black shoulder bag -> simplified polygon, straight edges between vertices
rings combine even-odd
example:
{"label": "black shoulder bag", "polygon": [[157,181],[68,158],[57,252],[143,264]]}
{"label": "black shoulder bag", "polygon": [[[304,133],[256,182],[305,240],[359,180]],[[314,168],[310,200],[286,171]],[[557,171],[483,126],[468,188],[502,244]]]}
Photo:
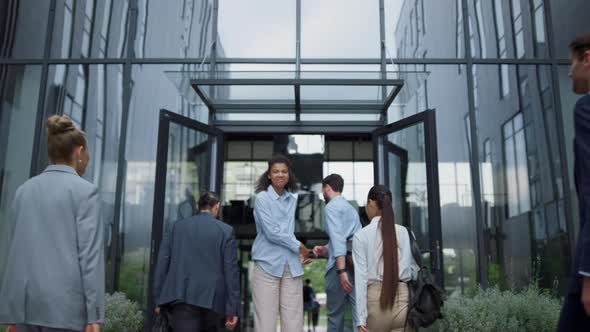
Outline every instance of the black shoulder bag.
{"label": "black shoulder bag", "polygon": [[410,324],[413,328],[423,327],[427,327],[431,325],[437,320],[442,318],[442,309],[445,298],[445,291],[434,282],[431,277],[430,272],[426,267],[422,266],[420,249],[411,231],[407,228],[408,234],[410,239],[412,254],[415,261],[420,268],[416,280],[413,280],[408,283],[410,296],[409,297],[408,313],[406,319],[406,324]]}

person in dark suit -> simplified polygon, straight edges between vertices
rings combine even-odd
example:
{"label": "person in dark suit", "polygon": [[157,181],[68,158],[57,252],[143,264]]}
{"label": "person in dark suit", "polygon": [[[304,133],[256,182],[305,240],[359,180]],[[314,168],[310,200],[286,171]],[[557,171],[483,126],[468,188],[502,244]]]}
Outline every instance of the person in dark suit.
{"label": "person in dark suit", "polygon": [[575,105],[574,116],[575,135],[574,146],[575,161],[574,166],[574,176],[579,205],[580,223],[580,230],[574,260],[570,286],[564,301],[557,331],[590,331],[590,93],[590,33],[577,38],[570,44],[571,58],[571,66],[569,75],[573,82],[574,93],[583,95]]}
{"label": "person in dark suit", "polygon": [[238,320],[240,293],[239,276],[236,245],[232,227],[216,219],[220,209],[220,200],[211,192],[202,192],[198,202],[199,213],[195,216],[177,221],[165,236],[161,245],[155,272],[154,287],[154,296],[157,307],[155,311],[159,313],[161,308],[166,308],[170,313],[172,327],[175,332],[202,331],[218,331],[221,319],[225,316],[225,327],[232,330],[236,327]]}

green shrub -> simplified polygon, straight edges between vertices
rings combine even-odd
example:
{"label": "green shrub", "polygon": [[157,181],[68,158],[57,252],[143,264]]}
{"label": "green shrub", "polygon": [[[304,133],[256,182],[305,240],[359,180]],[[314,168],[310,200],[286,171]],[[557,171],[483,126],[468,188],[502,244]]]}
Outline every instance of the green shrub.
{"label": "green shrub", "polygon": [[537,332],[548,331],[555,331],[561,307],[561,302],[536,286],[532,286],[520,292],[502,291],[496,288],[486,290],[478,289],[473,296],[456,296],[449,298],[444,307],[444,319],[439,321],[432,330],[465,332],[470,331],[492,332],[499,331]]}
{"label": "green shrub", "polygon": [[143,316],[138,304],[126,298],[125,294],[116,292],[112,294],[107,294],[105,300],[105,322],[103,328],[103,332],[140,332],[142,328]]}

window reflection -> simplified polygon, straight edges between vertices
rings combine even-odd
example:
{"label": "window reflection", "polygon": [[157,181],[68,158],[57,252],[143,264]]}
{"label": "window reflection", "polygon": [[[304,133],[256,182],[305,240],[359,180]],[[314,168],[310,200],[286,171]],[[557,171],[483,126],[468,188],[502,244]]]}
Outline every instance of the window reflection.
{"label": "window reflection", "polygon": [[30,164],[32,160],[33,142],[35,128],[37,104],[39,95],[39,84],[41,77],[41,66],[12,66],[0,65],[0,278],[3,276],[10,235],[13,229],[10,216],[11,205],[18,187],[28,179],[30,174]]}
{"label": "window reflection", "polygon": [[51,51],[51,58],[117,58],[127,56],[123,49],[127,39],[127,25],[129,4],[127,0],[118,1],[106,0],[99,1],[91,0],[57,0],[54,12],[50,12],[54,15],[54,24]]}

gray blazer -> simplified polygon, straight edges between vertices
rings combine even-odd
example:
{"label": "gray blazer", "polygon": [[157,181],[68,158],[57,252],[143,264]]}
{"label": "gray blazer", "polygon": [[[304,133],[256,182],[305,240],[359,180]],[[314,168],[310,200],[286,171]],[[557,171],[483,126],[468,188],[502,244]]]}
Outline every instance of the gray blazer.
{"label": "gray blazer", "polygon": [[4,274],[0,286],[0,323],[30,324],[70,330],[83,330],[86,324],[94,322],[104,322],[104,231],[97,188],[79,176],[72,167],[57,165],[47,166],[43,173],[27,181],[18,188],[13,203],[13,214],[10,220],[12,232]]}
{"label": "gray blazer", "polygon": [[160,249],[156,266],[153,291],[156,305],[160,306],[176,302],[184,303],[215,311],[220,314],[231,316],[238,316],[239,311],[240,291],[236,244],[232,227],[214,218],[209,213],[201,213],[195,216],[175,222],[171,230],[165,234]]}

